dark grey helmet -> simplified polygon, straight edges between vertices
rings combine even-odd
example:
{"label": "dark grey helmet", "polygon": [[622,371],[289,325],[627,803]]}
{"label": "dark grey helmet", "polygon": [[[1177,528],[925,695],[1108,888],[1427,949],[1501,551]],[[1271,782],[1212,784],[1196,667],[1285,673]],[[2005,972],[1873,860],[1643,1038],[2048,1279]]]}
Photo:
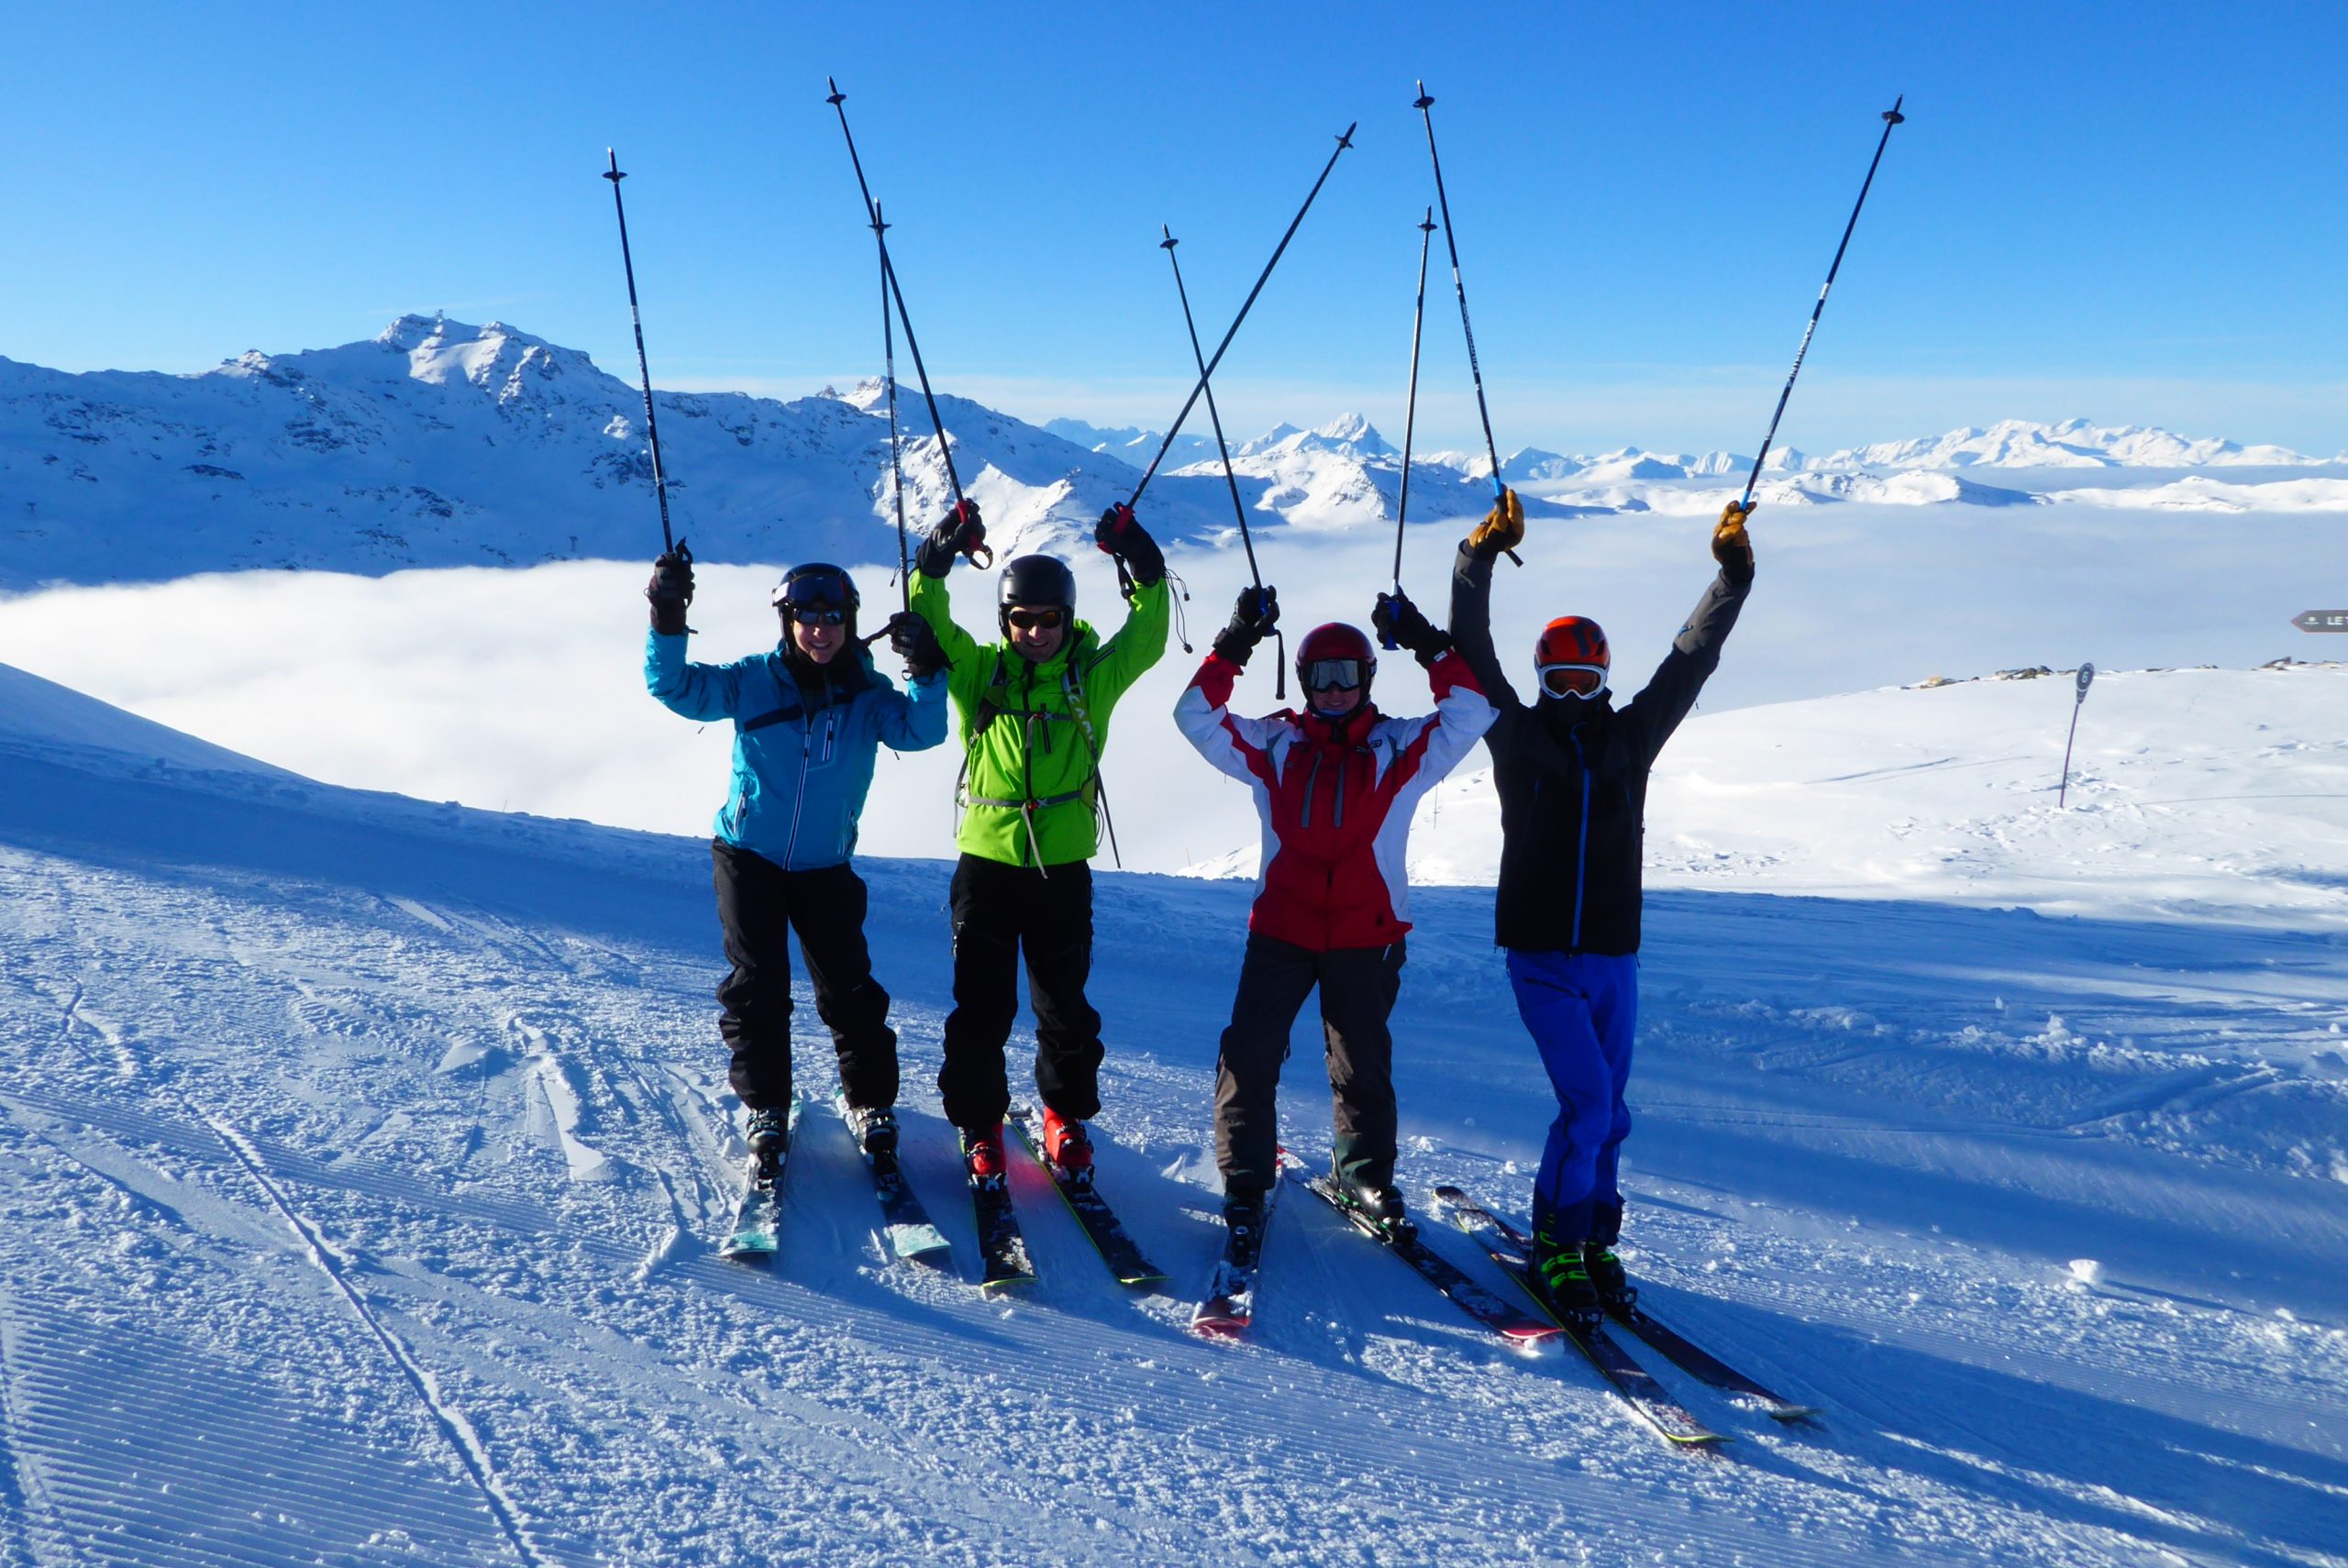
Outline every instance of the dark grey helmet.
{"label": "dark grey helmet", "polygon": [[998,615],[1005,635],[1009,635],[1007,613],[1013,606],[1032,608],[1058,607],[1073,617],[1076,600],[1076,580],[1068,565],[1054,556],[1033,554],[1013,558],[1003,568],[999,583]]}

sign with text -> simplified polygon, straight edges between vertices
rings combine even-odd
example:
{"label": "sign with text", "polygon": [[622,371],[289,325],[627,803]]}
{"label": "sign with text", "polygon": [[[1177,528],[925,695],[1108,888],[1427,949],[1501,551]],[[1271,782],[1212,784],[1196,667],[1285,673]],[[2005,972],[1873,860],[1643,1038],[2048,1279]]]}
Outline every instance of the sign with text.
{"label": "sign with text", "polygon": [[2292,624],[2302,631],[2312,633],[2348,633],[2348,610],[2310,610],[2295,617]]}

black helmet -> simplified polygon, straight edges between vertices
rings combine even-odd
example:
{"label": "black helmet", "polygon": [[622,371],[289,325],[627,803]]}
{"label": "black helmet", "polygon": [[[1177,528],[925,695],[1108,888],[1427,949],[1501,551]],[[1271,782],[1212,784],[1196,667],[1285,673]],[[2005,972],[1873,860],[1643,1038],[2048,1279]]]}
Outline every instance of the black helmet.
{"label": "black helmet", "polygon": [[999,583],[998,617],[1005,636],[1009,635],[1008,611],[1014,606],[1033,608],[1058,607],[1072,618],[1076,601],[1076,585],[1072,572],[1063,561],[1050,555],[1033,554],[1013,558],[1002,570]]}
{"label": "black helmet", "polygon": [[838,613],[850,638],[856,635],[856,613],[861,600],[850,576],[841,568],[827,562],[810,562],[791,569],[774,591],[770,602],[787,624],[797,611]]}

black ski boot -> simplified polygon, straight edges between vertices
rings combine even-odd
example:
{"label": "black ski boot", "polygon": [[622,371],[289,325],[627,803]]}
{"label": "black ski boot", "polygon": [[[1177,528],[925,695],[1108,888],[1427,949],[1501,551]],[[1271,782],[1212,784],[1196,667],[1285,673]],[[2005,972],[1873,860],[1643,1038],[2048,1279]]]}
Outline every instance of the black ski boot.
{"label": "black ski boot", "polygon": [[1242,1188],[1226,1193],[1222,1214],[1227,1231],[1224,1258],[1233,1267],[1250,1272],[1258,1264],[1263,1242],[1265,1218],[1265,1194],[1258,1190]]}
{"label": "black ski boot", "polygon": [[846,1119],[861,1150],[867,1157],[878,1161],[893,1156],[898,1147],[899,1129],[892,1107],[865,1108],[849,1107],[846,1113]]}
{"label": "black ski boot", "polygon": [[1587,1240],[1582,1243],[1581,1253],[1585,1273],[1604,1310],[1613,1314],[1628,1312],[1636,1301],[1637,1290],[1629,1282],[1623,1266],[1609,1243]]}
{"label": "black ski boot", "polygon": [[1396,1238],[1415,1233],[1415,1225],[1408,1217],[1401,1192],[1390,1184],[1354,1180],[1339,1174],[1335,1185],[1353,1206],[1368,1217],[1380,1230]]}
{"label": "black ski boot", "polygon": [[790,1132],[789,1111],[784,1107],[750,1110],[746,1121],[745,1137],[752,1157],[758,1181],[770,1181],[780,1169],[787,1152]]}
{"label": "black ski boot", "polygon": [[1543,1231],[1535,1230],[1532,1256],[1532,1280],[1545,1305],[1562,1322],[1576,1329],[1596,1328],[1603,1320],[1604,1308],[1586,1265],[1582,1243],[1558,1241]]}

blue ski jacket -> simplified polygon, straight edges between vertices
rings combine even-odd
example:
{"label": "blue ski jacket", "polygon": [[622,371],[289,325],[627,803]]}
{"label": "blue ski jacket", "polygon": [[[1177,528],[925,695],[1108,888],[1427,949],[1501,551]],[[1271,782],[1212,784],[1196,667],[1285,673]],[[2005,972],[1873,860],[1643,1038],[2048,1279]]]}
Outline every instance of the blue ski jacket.
{"label": "blue ski jacket", "polygon": [[715,837],[791,870],[811,870],[844,864],[852,853],[880,744],[903,753],[927,749],[942,744],[949,725],[947,679],[942,671],[901,691],[878,672],[863,647],[850,644],[826,666],[794,666],[779,648],[718,666],[686,661],[687,636],[648,633],[644,672],[648,691],[672,712],[697,721],[734,720],[736,730],[728,796],[715,818]]}

